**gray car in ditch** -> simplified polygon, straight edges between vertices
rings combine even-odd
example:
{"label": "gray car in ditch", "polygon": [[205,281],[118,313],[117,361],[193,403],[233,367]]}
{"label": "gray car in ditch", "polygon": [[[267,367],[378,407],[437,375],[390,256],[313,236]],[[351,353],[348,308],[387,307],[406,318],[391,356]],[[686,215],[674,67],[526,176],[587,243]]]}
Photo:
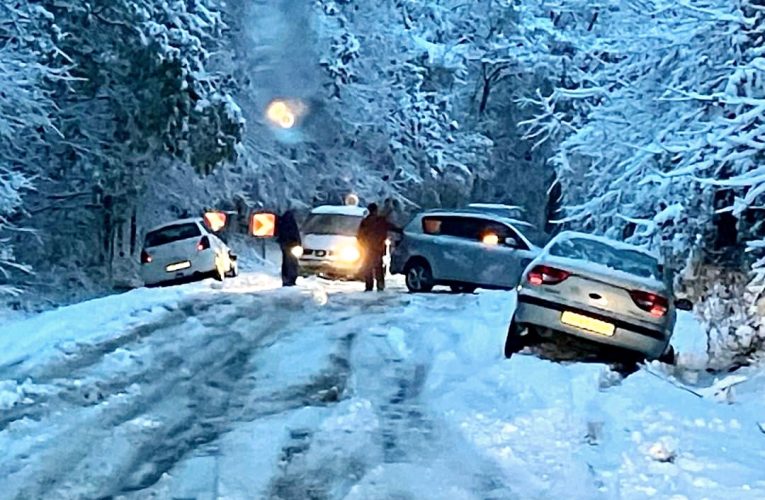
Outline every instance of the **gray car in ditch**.
{"label": "gray car in ditch", "polygon": [[569,340],[582,347],[602,353],[614,354],[617,360],[639,361],[645,359],[658,359],[668,362],[674,362],[674,352],[670,344],[676,319],[676,309],[690,310],[692,306],[687,300],[676,300],[673,293],[672,278],[665,270],[656,256],[638,247],[591,235],[567,231],[560,234],[547,244],[540,255],[526,267],[518,289],[517,307],[511,322],[505,344],[505,354],[508,358],[526,346],[547,341]]}

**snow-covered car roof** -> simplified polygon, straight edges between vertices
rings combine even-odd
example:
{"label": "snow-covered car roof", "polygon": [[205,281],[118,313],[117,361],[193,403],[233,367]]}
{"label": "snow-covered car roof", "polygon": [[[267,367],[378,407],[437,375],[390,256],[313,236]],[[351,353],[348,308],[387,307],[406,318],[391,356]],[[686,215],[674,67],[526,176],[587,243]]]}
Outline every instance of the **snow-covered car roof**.
{"label": "snow-covered car roof", "polygon": [[452,209],[434,209],[423,212],[423,214],[432,215],[458,215],[471,216],[479,215],[484,218],[513,225],[516,229],[526,227],[531,228],[535,227],[530,223],[516,218],[508,217],[496,212],[486,211],[479,208],[471,208]]}
{"label": "snow-covered car roof", "polygon": [[198,223],[204,225],[203,219],[198,217],[190,218],[179,219],[169,222],[158,225],[150,228],[148,232],[156,231],[171,226],[188,223]]}
{"label": "snow-covered car roof", "polygon": [[311,210],[311,214],[321,214],[342,215],[363,217],[367,215],[368,212],[366,208],[356,206],[344,205],[326,205],[322,206],[316,207]]}
{"label": "snow-covered car roof", "polygon": [[642,247],[615,240],[609,238],[576,231],[563,231],[554,237],[547,245],[548,248],[556,242],[577,238],[591,241],[595,241],[612,247],[616,249],[638,252],[655,259],[661,263],[662,261],[661,257],[656,253],[648,250]]}
{"label": "snow-covered car roof", "polygon": [[496,204],[488,203],[471,203],[467,205],[467,208],[490,209],[494,210],[498,210],[519,211],[524,212],[523,207],[515,205]]}

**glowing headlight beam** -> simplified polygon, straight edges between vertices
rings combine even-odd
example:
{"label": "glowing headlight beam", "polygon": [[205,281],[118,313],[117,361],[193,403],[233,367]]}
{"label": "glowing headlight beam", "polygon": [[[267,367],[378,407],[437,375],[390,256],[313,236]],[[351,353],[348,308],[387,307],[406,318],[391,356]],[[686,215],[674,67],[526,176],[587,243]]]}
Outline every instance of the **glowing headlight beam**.
{"label": "glowing headlight beam", "polygon": [[359,249],[355,246],[346,246],[339,249],[338,256],[340,260],[347,262],[354,262],[358,261],[361,257],[361,253]]}

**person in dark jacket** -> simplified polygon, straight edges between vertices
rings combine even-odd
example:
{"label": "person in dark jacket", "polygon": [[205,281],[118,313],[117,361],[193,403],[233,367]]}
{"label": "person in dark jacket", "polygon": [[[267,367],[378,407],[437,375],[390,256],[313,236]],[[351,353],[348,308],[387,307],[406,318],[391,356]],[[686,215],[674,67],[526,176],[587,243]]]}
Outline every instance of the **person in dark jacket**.
{"label": "person in dark jacket", "polygon": [[281,271],[283,286],[295,286],[299,271],[299,266],[298,257],[293,253],[293,249],[301,245],[301,238],[298,225],[292,210],[287,210],[278,218],[276,230],[277,242],[279,243],[282,255],[282,264]]}
{"label": "person in dark jacket", "polygon": [[388,232],[392,228],[385,216],[379,214],[378,207],[376,203],[372,203],[367,207],[369,213],[362,222],[359,228],[358,235],[358,240],[363,250],[364,262],[362,270],[366,287],[366,291],[372,291],[374,285],[376,281],[378,291],[383,291],[385,287],[385,279],[383,263]]}

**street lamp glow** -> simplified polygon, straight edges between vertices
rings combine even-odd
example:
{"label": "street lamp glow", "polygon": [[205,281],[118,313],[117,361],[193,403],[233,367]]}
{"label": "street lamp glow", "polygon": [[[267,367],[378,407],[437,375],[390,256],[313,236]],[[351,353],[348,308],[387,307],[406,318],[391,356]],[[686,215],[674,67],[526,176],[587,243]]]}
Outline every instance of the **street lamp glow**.
{"label": "street lamp glow", "polygon": [[284,129],[289,129],[295,126],[297,119],[296,109],[295,111],[288,101],[281,100],[274,100],[269,105],[266,111],[266,118],[273,124]]}

